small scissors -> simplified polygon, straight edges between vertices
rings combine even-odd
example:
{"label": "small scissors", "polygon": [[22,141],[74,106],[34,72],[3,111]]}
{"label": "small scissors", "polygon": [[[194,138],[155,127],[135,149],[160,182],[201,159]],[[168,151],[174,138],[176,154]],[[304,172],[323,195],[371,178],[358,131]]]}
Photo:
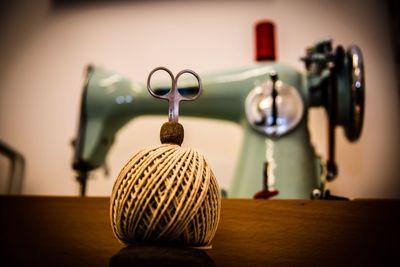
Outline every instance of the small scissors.
{"label": "small scissors", "polygon": [[[164,99],[168,100],[169,104],[168,116],[169,122],[178,122],[179,114],[179,102],[183,100],[184,101],[190,101],[194,100],[199,97],[202,91],[202,85],[201,80],[198,74],[191,70],[187,69],[180,71],[175,78],[170,70],[164,67],[157,67],[151,71],[148,77],[147,82],[147,87],[150,94],[155,98]],[[160,70],[162,70],[166,72],[170,75],[172,83],[171,88],[165,95],[160,95],[156,94],[154,90],[151,87],[151,78],[154,73]],[[192,97],[188,97],[182,96],[177,87],[179,77],[186,73],[191,74],[197,79],[199,87],[197,94]]]}

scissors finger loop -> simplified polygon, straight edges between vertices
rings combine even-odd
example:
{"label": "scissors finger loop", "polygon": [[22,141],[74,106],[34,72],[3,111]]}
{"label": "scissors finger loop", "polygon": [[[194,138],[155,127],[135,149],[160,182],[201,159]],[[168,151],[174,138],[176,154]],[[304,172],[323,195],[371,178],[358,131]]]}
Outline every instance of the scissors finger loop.
{"label": "scissors finger loop", "polygon": [[186,97],[179,94],[181,100],[194,100],[198,98],[201,95],[202,91],[202,85],[201,80],[198,74],[195,72],[189,69],[185,69],[181,71],[176,75],[175,80],[176,85],[177,85],[179,77],[184,74],[190,74],[194,76],[197,80],[198,84],[198,89],[199,87],[197,94],[191,97]]}
{"label": "scissors finger loop", "polygon": [[[147,80],[147,88],[150,94],[154,97],[164,99],[168,99],[168,96],[170,93],[174,88],[175,85],[176,87],[176,82],[174,77],[171,71],[168,69],[164,67],[158,67],[154,69],[150,72],[150,73]],[[151,86],[151,81],[152,75],[156,72],[161,70],[167,72],[171,78],[171,82],[172,82],[171,86],[171,90],[165,95],[160,95],[156,94],[156,93]]]}

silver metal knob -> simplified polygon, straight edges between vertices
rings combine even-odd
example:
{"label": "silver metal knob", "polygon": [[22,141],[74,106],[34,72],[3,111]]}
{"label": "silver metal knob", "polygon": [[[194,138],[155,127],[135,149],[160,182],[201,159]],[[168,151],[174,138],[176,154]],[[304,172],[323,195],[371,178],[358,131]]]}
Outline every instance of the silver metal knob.
{"label": "silver metal knob", "polygon": [[301,97],[298,91],[293,87],[283,83],[280,79],[279,81],[275,72],[274,72],[270,74],[271,79],[253,89],[248,95],[245,102],[245,109],[247,120],[254,129],[268,136],[275,137],[281,136],[287,133],[298,125],[303,116],[304,110],[304,105]]}

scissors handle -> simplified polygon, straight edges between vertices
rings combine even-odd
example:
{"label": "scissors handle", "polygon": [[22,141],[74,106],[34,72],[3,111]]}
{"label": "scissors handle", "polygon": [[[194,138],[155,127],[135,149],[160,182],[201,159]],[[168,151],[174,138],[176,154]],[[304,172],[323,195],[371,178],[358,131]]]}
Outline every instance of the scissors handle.
{"label": "scissors handle", "polygon": [[[191,70],[187,69],[183,70],[178,73],[175,78],[170,70],[164,67],[157,67],[151,71],[148,77],[147,82],[147,87],[150,94],[155,98],[164,99],[168,100],[169,105],[168,112],[168,116],[169,122],[178,122],[179,114],[179,101],[190,101],[194,100],[199,97],[202,91],[202,85],[201,80],[198,74]],[[197,79],[199,87],[198,93],[192,97],[186,97],[181,95],[178,90],[177,85],[179,77],[186,73],[191,74]],[[160,70],[167,72],[171,78],[171,89],[164,95],[158,95],[151,87],[151,78],[154,73]]]}
{"label": "scissors handle", "polygon": [[178,89],[176,90],[180,97],[180,100],[188,101],[192,101],[198,98],[202,93],[202,83],[200,78],[198,74],[192,70],[188,69],[184,69],[177,74],[175,78],[176,83],[176,87],[178,85],[178,81],[180,76],[184,74],[189,74],[193,75],[196,79],[198,84],[198,90],[196,94],[191,97],[186,97],[181,94]]}

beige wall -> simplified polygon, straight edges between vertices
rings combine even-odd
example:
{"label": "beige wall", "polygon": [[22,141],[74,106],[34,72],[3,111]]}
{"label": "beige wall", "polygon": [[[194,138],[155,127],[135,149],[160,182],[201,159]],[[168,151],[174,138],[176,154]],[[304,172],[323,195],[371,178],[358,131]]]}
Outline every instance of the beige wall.
{"label": "beige wall", "polygon": [[[90,62],[124,74],[137,81],[144,82],[149,71],[155,66],[166,65],[175,72],[183,68],[191,68],[201,73],[252,64],[253,44],[252,28],[255,21],[266,18],[276,21],[277,28],[279,60],[303,69],[299,57],[303,55],[305,47],[322,38],[331,37],[338,43],[346,45],[356,43],[363,49],[365,62],[367,90],[365,127],[362,138],[355,144],[347,143],[341,130],[337,130],[338,142],[337,156],[340,173],[338,179],[329,185],[333,193],[353,197],[400,197],[399,168],[399,96],[395,78],[393,55],[390,40],[386,6],[379,1],[330,1],[326,0],[302,1],[125,1],[112,5],[91,5],[86,7],[52,10],[49,3],[43,0],[21,5],[12,2],[3,8],[0,51],[0,138],[26,155],[28,163],[24,194],[75,195],[79,191],[71,168],[72,150],[69,144],[76,131],[84,67]],[[241,130],[234,124],[185,118],[186,145],[196,147],[207,156],[222,186],[226,188],[233,174],[242,136]],[[97,171],[89,184],[89,195],[109,195],[116,174],[125,160],[138,148],[158,143],[158,128],[165,119],[144,117],[134,120],[120,132],[108,158],[110,177],[106,178],[102,171]],[[309,122],[316,151],[326,157],[326,119],[323,110],[313,110]],[[213,129],[205,134],[204,128]]]}

